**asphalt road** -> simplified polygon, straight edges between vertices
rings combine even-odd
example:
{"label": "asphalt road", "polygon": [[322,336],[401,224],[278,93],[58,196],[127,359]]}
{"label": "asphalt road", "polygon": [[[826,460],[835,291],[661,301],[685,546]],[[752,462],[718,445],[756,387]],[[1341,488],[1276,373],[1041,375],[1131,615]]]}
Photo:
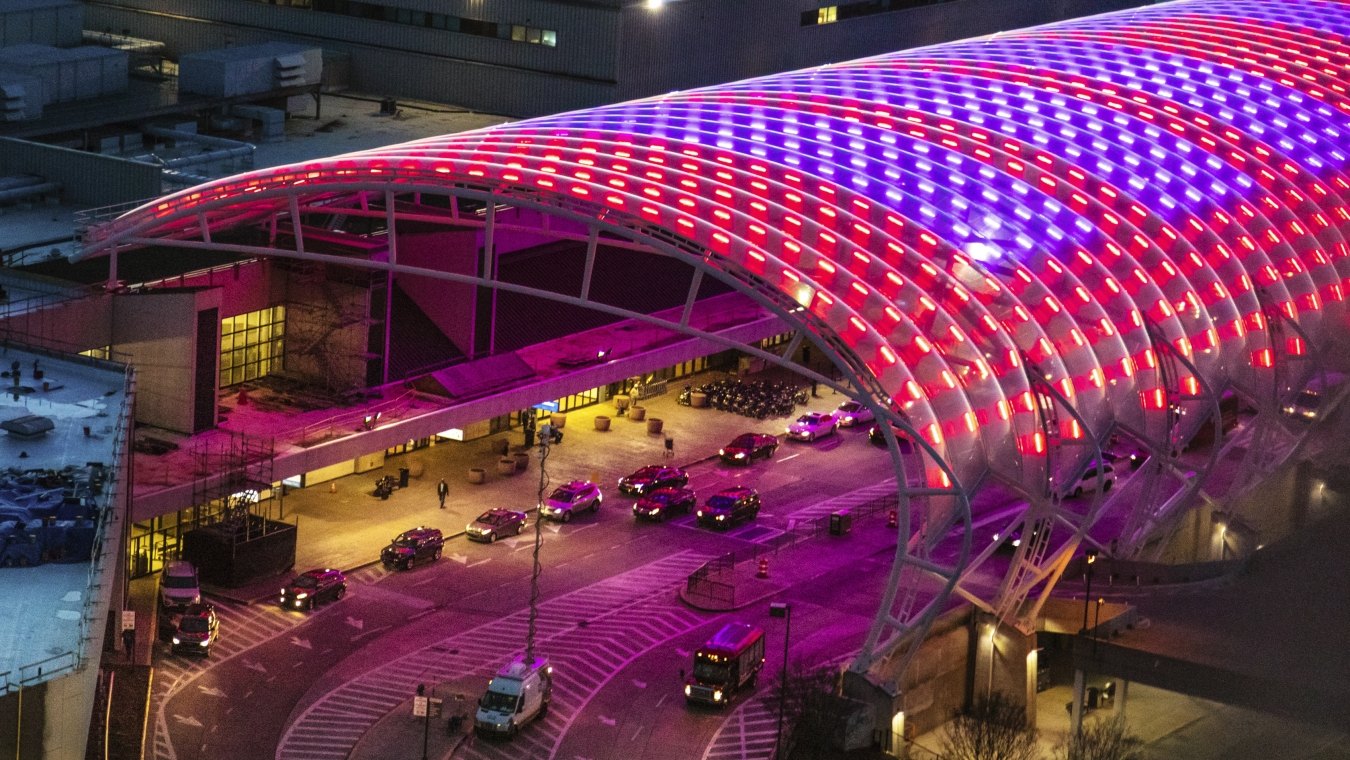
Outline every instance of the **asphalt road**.
{"label": "asphalt road", "polygon": [[[489,545],[451,539],[440,562],[397,574],[376,566],[350,574],[348,597],[308,614],[265,605],[221,605],[222,639],[211,659],[195,661],[157,650],[158,680],[154,695],[151,757],[155,760],[195,757],[273,758],[344,758],[364,730],[408,696],[419,682],[442,683],[477,674],[481,683],[523,646],[533,545],[532,526],[524,535]],[[688,517],[657,525],[634,521],[630,501],[610,492],[597,517],[583,516],[566,525],[544,523],[539,638],[560,671],[575,674],[574,682],[562,677],[556,707],[509,746],[479,741],[461,751],[467,757],[518,757],[527,746],[530,757],[691,757],[719,741],[729,717],[743,713],[685,710],[677,674],[694,650],[725,617],[690,610],[676,599],[672,589],[703,561],[752,540],[765,540],[786,527],[788,516],[827,498],[888,477],[886,456],[866,442],[865,429],[854,429],[813,444],[784,443],[775,460],[737,469],[709,461],[691,468],[691,484],[703,498],[730,484],[753,485],[765,503],[757,523],[720,534],[694,527]],[[802,590],[792,650],[809,661],[856,650],[872,613],[882,572],[851,572]],[[868,569],[888,567],[890,555],[865,561]],[[773,654],[767,667],[776,669],[781,655]]]}

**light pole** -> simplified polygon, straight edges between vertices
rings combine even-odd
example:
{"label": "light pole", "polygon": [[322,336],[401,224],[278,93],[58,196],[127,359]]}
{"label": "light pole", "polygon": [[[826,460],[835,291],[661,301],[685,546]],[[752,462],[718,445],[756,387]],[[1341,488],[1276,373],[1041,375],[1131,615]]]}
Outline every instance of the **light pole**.
{"label": "light pole", "polygon": [[770,603],[770,617],[785,618],[785,625],[783,651],[783,659],[780,680],[780,695],[777,728],[775,743],[774,758],[779,757],[784,719],[787,682],[791,608],[788,603],[780,602]]}
{"label": "light pole", "polygon": [[1091,548],[1085,551],[1086,568],[1085,566],[1086,584],[1084,599],[1083,618],[1082,627],[1080,631],[1080,635],[1086,635],[1088,631],[1089,609],[1089,602],[1091,598],[1091,585],[1093,574],[1093,564],[1095,563],[1098,553],[1095,548]]}

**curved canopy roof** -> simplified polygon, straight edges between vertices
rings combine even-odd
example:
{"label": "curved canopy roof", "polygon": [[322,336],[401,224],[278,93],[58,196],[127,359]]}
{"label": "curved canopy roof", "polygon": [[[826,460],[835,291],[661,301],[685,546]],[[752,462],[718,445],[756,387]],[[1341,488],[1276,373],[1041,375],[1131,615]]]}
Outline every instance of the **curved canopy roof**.
{"label": "curved canopy roof", "polygon": [[[1272,392],[1279,363],[1326,346],[1346,331],[1346,279],[1350,272],[1347,158],[1350,4],[1322,0],[1192,0],[489,128],[235,176],[167,196],[90,232],[86,255],[172,238],[193,238],[291,213],[290,204],[372,189],[488,195],[577,213],[639,241],[672,241],[734,280],[799,305],[838,350],[866,372],[962,480],[992,471],[1025,481],[1045,476],[1046,435],[1081,439],[1120,424],[1158,439],[1188,435],[1175,422],[1204,390],[1233,386],[1256,397]],[[1049,392],[1077,411],[1043,428],[1036,398]]]}

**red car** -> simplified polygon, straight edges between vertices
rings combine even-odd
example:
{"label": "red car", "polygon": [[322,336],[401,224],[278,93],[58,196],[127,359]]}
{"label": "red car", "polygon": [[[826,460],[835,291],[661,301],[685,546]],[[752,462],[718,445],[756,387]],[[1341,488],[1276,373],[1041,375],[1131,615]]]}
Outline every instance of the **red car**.
{"label": "red car", "polygon": [[777,436],[766,434],[746,433],[738,436],[719,451],[720,458],[725,462],[732,464],[748,464],[758,457],[772,458],[779,444]]}

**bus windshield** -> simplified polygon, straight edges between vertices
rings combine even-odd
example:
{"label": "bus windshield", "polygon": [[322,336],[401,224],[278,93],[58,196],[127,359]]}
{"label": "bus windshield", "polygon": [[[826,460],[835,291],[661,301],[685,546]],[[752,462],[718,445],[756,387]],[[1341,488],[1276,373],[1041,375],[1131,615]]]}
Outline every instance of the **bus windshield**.
{"label": "bus windshield", "polygon": [[729,675],[728,663],[714,663],[697,657],[694,662],[693,673],[694,678],[703,683],[727,683]]}

